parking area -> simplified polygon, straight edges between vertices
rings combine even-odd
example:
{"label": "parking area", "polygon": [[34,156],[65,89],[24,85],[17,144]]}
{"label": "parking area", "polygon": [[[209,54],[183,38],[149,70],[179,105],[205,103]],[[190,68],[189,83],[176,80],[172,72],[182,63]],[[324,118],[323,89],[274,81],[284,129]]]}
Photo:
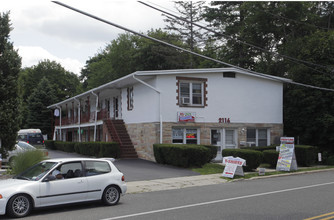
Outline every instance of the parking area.
{"label": "parking area", "polygon": [[[154,162],[140,159],[119,159],[114,162],[118,169],[124,174],[126,181],[136,181],[149,180],[169,178],[177,177],[194,176],[199,174],[188,169],[180,168],[172,166],[158,164]],[[49,158],[60,158],[65,157],[63,158],[78,157],[85,157],[75,153],[70,153],[59,151],[49,150]]]}

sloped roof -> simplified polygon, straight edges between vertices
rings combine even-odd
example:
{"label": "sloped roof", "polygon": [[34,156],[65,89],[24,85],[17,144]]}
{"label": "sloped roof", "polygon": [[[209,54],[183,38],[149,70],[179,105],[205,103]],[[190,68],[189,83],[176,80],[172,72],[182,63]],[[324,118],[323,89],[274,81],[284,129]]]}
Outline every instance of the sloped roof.
{"label": "sloped roof", "polygon": [[251,76],[280,82],[285,83],[291,83],[292,80],[280,77],[273,76],[255,72],[253,71],[246,71],[241,69],[233,68],[204,68],[202,69],[185,69],[165,70],[143,71],[137,71],[135,72],[115,80],[80,94],[52,105],[48,106],[48,108],[55,108],[60,105],[80,98],[107,88],[115,88],[117,89],[126,87],[134,84],[138,82],[135,78],[136,76],[140,76],[140,79],[144,81],[160,75],[176,75],[180,74],[184,75],[189,74],[203,74],[214,73],[233,72]]}

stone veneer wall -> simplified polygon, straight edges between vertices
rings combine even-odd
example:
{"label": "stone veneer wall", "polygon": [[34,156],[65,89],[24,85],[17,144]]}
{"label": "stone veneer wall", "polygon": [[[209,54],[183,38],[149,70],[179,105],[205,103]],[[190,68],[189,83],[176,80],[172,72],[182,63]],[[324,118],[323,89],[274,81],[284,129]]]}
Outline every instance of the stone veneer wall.
{"label": "stone veneer wall", "polygon": [[159,143],[160,137],[160,124],[158,123],[142,123],[138,124],[126,124],[126,127],[135,149],[137,151],[138,157],[144,159],[152,161],[155,161],[153,149],[153,144],[158,143]]}
{"label": "stone veneer wall", "polygon": [[[172,127],[189,127],[196,128],[200,129],[200,144],[211,144],[211,129],[215,129],[228,128],[237,129],[238,133],[238,142],[237,144],[240,148],[240,142],[246,142],[246,134],[247,128],[270,128],[270,138],[271,136],[270,144],[279,144],[279,140],[281,136],[283,136],[283,124],[264,124],[232,123],[228,124],[214,123],[172,123],[165,122],[163,125],[163,143],[172,143]],[[142,123],[140,124],[126,124],[127,129],[134,146],[138,154],[139,158],[148,160],[155,161],[153,149],[153,144],[159,143],[160,137],[160,123]]]}

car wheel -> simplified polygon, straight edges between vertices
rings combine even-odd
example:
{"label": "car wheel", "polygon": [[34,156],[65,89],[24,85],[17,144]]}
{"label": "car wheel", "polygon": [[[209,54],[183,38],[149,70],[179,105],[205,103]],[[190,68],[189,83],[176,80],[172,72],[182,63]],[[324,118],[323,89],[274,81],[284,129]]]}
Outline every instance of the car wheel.
{"label": "car wheel", "polygon": [[27,216],[30,212],[32,208],[32,204],[30,198],[27,196],[23,194],[19,194],[12,197],[9,201],[7,207],[7,214],[12,217],[22,217]]}
{"label": "car wheel", "polygon": [[115,186],[108,186],[104,191],[102,197],[102,201],[107,205],[111,205],[109,206],[115,205],[119,202],[120,196],[120,190]]}

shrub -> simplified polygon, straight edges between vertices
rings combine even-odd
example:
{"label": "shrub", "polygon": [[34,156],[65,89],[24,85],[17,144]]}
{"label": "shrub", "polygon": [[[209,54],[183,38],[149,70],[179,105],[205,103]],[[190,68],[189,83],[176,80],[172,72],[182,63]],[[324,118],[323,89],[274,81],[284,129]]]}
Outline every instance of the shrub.
{"label": "shrub", "polygon": [[58,151],[59,150],[67,152],[74,152],[74,148],[75,142],[66,142],[56,141],[58,142],[54,142],[55,147]]}
{"label": "shrub", "polygon": [[209,162],[215,158],[216,158],[217,154],[218,147],[217,146],[209,145],[204,145],[204,147],[208,148],[210,151],[210,157],[208,161],[206,162]]}
{"label": "shrub", "polygon": [[265,150],[263,151],[264,163],[270,164],[270,168],[272,168],[276,167],[279,154],[279,152],[275,150]]}
{"label": "shrub", "polygon": [[256,169],[262,163],[263,159],[263,153],[260,151],[251,150],[245,149],[224,149],[222,152],[222,156],[224,157],[228,156],[239,157],[246,160],[246,165],[244,168],[245,171],[251,171]]}
{"label": "shrub", "polygon": [[40,162],[41,161],[46,159],[46,157],[44,155],[43,151],[39,150],[29,150],[18,154],[13,160],[11,163],[11,166],[13,174],[18,174],[22,172],[33,165]]}
{"label": "shrub", "polygon": [[118,143],[114,142],[82,142],[80,143],[75,143],[74,148],[75,152],[84,155],[88,156],[101,157],[108,157],[119,158],[120,154],[120,148]]}
{"label": "shrub", "polygon": [[56,141],[50,140],[45,140],[44,142],[47,149],[55,150],[56,148],[54,142]]}
{"label": "shrub", "polygon": [[260,151],[262,152],[266,150],[276,150],[276,146],[272,145],[273,146],[269,146],[255,147],[257,146],[249,147],[241,147],[241,149],[254,150]]}
{"label": "shrub", "polygon": [[311,165],[316,163],[317,157],[317,148],[313,146],[299,145],[295,145],[295,151],[297,163],[300,166],[311,166]]}
{"label": "shrub", "polygon": [[198,145],[168,144],[155,144],[153,145],[155,160],[156,158],[157,163],[166,164],[182,167],[202,166],[210,160],[211,154],[209,148]]}
{"label": "shrub", "polygon": [[326,160],[326,164],[329,165],[334,165],[334,155],[330,155],[332,156],[328,156]]}

